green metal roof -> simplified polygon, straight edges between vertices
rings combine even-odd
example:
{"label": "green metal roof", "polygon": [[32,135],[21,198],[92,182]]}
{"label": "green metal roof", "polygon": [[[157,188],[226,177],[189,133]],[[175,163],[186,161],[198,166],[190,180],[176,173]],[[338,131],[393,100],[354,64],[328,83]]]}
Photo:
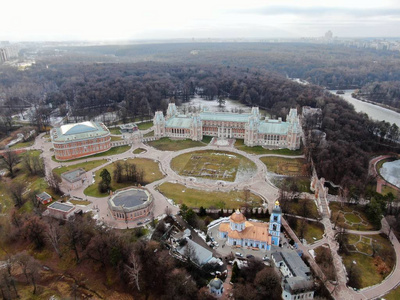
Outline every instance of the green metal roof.
{"label": "green metal roof", "polygon": [[266,122],[267,121],[260,122],[260,123],[258,127],[258,132],[264,134],[273,134],[284,135],[288,133],[289,123],[285,122],[280,122],[276,120],[270,120]]}
{"label": "green metal roof", "polygon": [[103,136],[110,133],[105,125],[101,123],[88,121],[86,122],[62,125],[60,128],[54,128],[51,132],[51,137],[53,142],[61,142],[79,140],[85,139],[90,137]]}
{"label": "green metal roof", "polygon": [[248,119],[253,115],[249,114],[245,114],[227,113],[221,113],[207,112],[204,112],[200,113],[201,120],[214,121],[218,121],[239,122],[248,122]]}
{"label": "green metal roof", "polygon": [[170,118],[166,123],[166,127],[179,128],[190,129],[192,122],[192,118],[190,117],[172,117],[174,118]]}

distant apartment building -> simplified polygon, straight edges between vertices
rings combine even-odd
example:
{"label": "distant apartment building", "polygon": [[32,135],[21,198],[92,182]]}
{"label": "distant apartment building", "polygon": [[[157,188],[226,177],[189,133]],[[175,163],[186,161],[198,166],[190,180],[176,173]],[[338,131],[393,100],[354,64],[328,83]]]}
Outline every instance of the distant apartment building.
{"label": "distant apartment building", "polygon": [[88,156],[107,151],[111,148],[111,138],[110,133],[106,126],[103,123],[87,121],[85,122],[63,125],[58,128],[51,129],[51,138],[56,159],[64,161]]}
{"label": "distant apartment building", "polygon": [[0,62],[5,62],[11,59],[18,58],[18,56],[19,50],[17,46],[13,45],[9,45],[5,46],[0,46]]}
{"label": "distant apartment building", "polygon": [[202,140],[204,135],[227,139],[235,138],[244,140],[244,144],[248,146],[264,146],[274,148],[287,148],[293,150],[300,148],[301,127],[299,121],[296,108],[290,109],[285,122],[280,118],[276,119],[262,118],[257,107],[253,107],[250,113],[223,113],[209,112],[205,110],[199,113],[185,115],[179,114],[174,103],[170,103],[165,118],[162,111],[157,111],[153,120],[154,126],[154,137],[159,138],[164,137],[190,139],[197,141]]}

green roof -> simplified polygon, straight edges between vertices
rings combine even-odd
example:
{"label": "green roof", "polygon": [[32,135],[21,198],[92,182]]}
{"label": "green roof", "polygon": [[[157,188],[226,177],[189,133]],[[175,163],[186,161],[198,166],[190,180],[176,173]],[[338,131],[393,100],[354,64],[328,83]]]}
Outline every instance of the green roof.
{"label": "green roof", "polygon": [[168,120],[166,123],[166,127],[175,128],[180,128],[189,129],[191,126],[192,122],[192,118],[190,117],[173,117],[169,119]]}
{"label": "green roof", "polygon": [[280,122],[276,120],[268,120],[270,121],[266,121],[260,122],[260,123],[258,127],[258,132],[262,134],[272,134],[285,135],[288,133],[289,123],[285,122]]}
{"label": "green roof", "polygon": [[227,113],[223,113],[205,112],[201,112],[200,115],[201,120],[214,121],[218,121],[239,122],[248,122],[248,120],[251,116],[251,114],[247,114]]}
{"label": "green roof", "polygon": [[58,128],[54,128],[51,132],[51,137],[53,142],[61,142],[79,140],[85,139],[90,137],[103,136],[109,134],[109,130],[107,128],[103,123],[97,122],[86,121],[86,122],[70,124],[63,125]]}

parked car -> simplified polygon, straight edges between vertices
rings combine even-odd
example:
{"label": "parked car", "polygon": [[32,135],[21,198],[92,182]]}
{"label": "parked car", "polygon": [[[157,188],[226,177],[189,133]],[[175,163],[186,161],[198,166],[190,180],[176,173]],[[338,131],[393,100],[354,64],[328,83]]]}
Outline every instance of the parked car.
{"label": "parked car", "polygon": [[265,261],[267,261],[271,259],[267,256],[264,256],[263,259]]}
{"label": "parked car", "polygon": [[246,255],[246,258],[249,259],[254,258],[254,255],[248,254],[250,255]]}
{"label": "parked car", "polygon": [[238,252],[236,252],[235,255],[239,257],[243,257],[243,254]]}

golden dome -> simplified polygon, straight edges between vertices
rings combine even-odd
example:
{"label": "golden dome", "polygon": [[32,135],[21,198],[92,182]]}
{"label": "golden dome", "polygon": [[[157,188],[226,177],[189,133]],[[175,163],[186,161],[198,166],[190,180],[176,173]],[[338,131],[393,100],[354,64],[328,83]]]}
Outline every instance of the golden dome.
{"label": "golden dome", "polygon": [[235,222],[236,223],[242,223],[246,221],[246,219],[244,215],[238,210],[235,210],[237,211],[233,213],[230,217],[231,221]]}
{"label": "golden dome", "polygon": [[278,200],[276,200],[275,205],[275,206],[279,206],[280,204]]}

